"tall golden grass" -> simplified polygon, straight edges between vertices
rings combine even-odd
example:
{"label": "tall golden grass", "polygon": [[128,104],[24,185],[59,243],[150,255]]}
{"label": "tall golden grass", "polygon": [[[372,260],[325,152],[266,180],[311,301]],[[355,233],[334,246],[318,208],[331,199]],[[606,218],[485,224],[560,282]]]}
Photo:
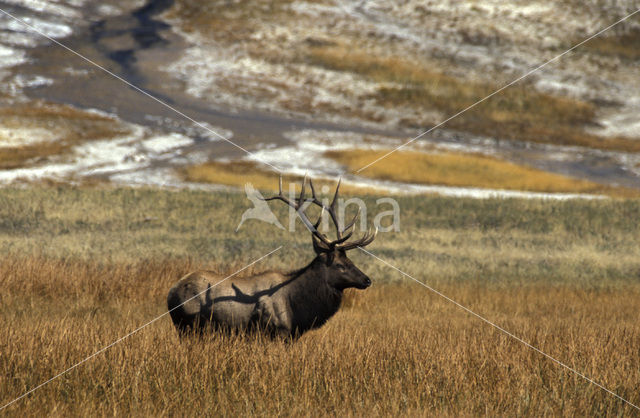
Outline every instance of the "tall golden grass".
{"label": "tall golden grass", "polygon": [[[230,337],[217,335],[179,340],[168,315],[2,411],[12,416],[67,415],[259,415],[633,415],[631,407],[360,252],[354,251],[350,258],[375,281],[371,289],[349,292],[342,309],[323,328],[306,334],[294,344],[267,340],[259,336]],[[0,190],[0,346],[0,405],[4,404],[163,313],[168,289],[182,274],[201,267],[228,274],[282,244],[285,248],[242,274],[271,269],[294,269],[311,260],[313,253],[308,232],[288,233],[254,220],[234,232],[242,212],[251,206],[242,193],[127,189],[25,188]],[[636,200],[574,201],[480,200],[433,197],[401,197],[401,232],[380,234],[369,250],[631,401],[640,402],[639,300],[638,247],[640,203]],[[370,207],[375,208],[375,197],[364,197]]]}
{"label": "tall golden grass", "polygon": [[[400,415],[614,415],[635,413],[630,406],[415,284],[385,284],[377,281],[371,289],[349,293],[344,307],[325,327],[307,334],[295,343],[268,340],[258,335],[233,337],[217,335],[179,340],[168,315],[4,410],[10,415],[197,415]],[[0,335],[0,403],[4,404],[164,312],[166,291],[181,274],[197,266],[188,259],[116,265],[33,258],[8,257],[0,262],[3,293]],[[469,282],[440,286],[440,290],[634,403],[640,402],[637,340],[640,334],[637,312],[640,289],[638,283],[607,291],[591,291],[569,286],[494,287]]]}

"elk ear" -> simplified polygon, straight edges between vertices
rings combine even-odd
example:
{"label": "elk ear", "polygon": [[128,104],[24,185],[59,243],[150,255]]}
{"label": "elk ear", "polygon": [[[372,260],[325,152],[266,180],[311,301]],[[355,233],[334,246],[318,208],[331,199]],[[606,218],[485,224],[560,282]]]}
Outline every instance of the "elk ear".
{"label": "elk ear", "polygon": [[322,241],[318,239],[315,235],[312,235],[313,247],[317,255],[319,255],[323,253],[329,253],[331,252],[331,248],[326,244]]}

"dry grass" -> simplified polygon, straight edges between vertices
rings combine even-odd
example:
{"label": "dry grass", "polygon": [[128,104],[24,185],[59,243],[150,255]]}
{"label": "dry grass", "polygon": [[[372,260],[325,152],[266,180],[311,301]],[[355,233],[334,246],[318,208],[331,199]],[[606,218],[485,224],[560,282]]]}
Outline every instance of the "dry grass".
{"label": "dry grass", "polygon": [[[640,151],[640,142],[623,137],[605,138],[586,133],[584,128],[595,124],[596,107],[588,102],[541,93],[525,83],[521,83],[503,91],[498,96],[486,101],[447,123],[449,128],[501,139],[561,145],[576,145],[594,148],[634,152]],[[409,62],[400,57],[381,57],[349,47],[337,45],[310,48],[306,59],[312,64],[335,70],[359,74],[380,83],[378,93],[372,98],[388,107],[406,106],[413,109],[422,109],[425,114],[434,109],[446,115],[453,115],[497,90],[500,86],[492,84],[466,80],[454,77],[437,70],[429,70],[431,63]],[[432,120],[426,120],[413,127],[419,128],[433,124]]]}
{"label": "dry grass", "polygon": [[[167,316],[10,407],[6,412],[18,416],[47,414],[66,415],[195,415],[205,411],[212,415],[461,415],[608,415],[631,414],[635,411],[615,398],[416,285],[394,285],[377,283],[371,289],[351,295],[342,310],[324,328],[310,333],[294,344],[268,341],[258,337],[212,337],[180,341]],[[10,325],[0,329],[0,372],[7,377],[0,382],[0,400],[3,404],[165,311],[165,292],[177,278],[197,265],[185,260],[118,265],[32,258],[8,258],[0,263],[3,290],[2,321]],[[547,285],[505,289],[471,283],[440,287],[442,291],[637,404],[640,373],[637,343],[640,333],[637,316],[640,287],[637,283],[609,291],[592,291]]]}
{"label": "dry grass", "polygon": [[[504,161],[486,156],[474,154],[448,153],[429,154],[419,152],[397,151],[358,173],[371,178],[411,183],[448,186],[488,188],[555,193],[565,192],[574,193],[592,193],[631,197],[640,195],[639,191],[598,184],[584,180],[576,179]],[[351,173],[385,155],[389,151],[347,150],[326,152],[326,156],[344,164]]]}
{"label": "dry grass", "polygon": [[[394,153],[363,171],[361,175],[375,179],[421,184],[466,187],[488,188],[553,193],[580,193],[603,194],[618,197],[639,197],[640,193],[635,190],[604,185],[584,180],[572,178],[504,161],[491,157],[473,154],[450,153],[428,154],[420,152],[399,151]],[[199,183],[220,184],[240,188],[249,183],[259,190],[277,192],[277,182],[273,173],[250,162],[213,162],[184,167],[180,172],[184,180]],[[388,151],[355,150],[329,151],[324,155],[345,165],[351,173],[382,156]],[[376,195],[379,191],[369,188],[346,185],[342,187],[343,192],[353,194]],[[288,175],[283,177],[284,190],[288,190],[288,183],[300,184],[302,177]],[[334,183],[320,180],[315,182],[320,188],[327,185],[329,189],[334,187]]]}
{"label": "dry grass", "polygon": [[[235,162],[220,162],[212,161],[206,163],[185,167],[181,173],[184,179],[191,182],[219,184],[236,187],[243,187],[245,183],[251,183],[256,188],[260,190],[266,190],[277,191],[278,188],[277,175],[259,167],[255,163],[239,161]],[[295,182],[299,182],[300,178],[293,176],[283,176],[283,187],[286,187],[286,183]]]}
{"label": "dry grass", "polygon": [[640,59],[640,28],[632,28],[622,33],[617,33],[613,32],[599,36],[591,40],[584,45],[584,51],[591,53],[595,53],[609,58],[616,57],[628,60],[636,60]]}
{"label": "dry grass", "polygon": [[[281,0],[265,2],[260,0],[251,0],[240,2],[204,2],[192,0],[178,0],[167,13],[167,17],[181,19],[180,28],[188,32],[199,32],[205,35],[215,34],[217,40],[223,40],[229,42],[249,40],[254,30],[251,21],[272,22],[280,18],[289,18],[287,7],[293,0]],[[312,0],[310,3],[319,1]]]}
{"label": "dry grass", "polygon": [[[211,337],[180,342],[167,316],[5,410],[10,415],[196,415],[329,415],[631,415],[635,412],[620,401],[493,329],[364,254],[354,251],[350,258],[374,280],[374,287],[351,294],[340,312],[318,331],[310,332],[294,344],[250,338]],[[254,220],[235,233],[242,212],[251,206],[242,193],[108,189],[35,188],[0,190],[0,319],[6,325],[0,328],[0,399],[1,405],[162,313],[168,288],[185,272],[203,267],[229,273],[282,244],[286,247],[246,272],[299,267],[312,258],[308,233],[291,234]],[[403,214],[400,233],[380,233],[370,250],[637,404],[640,375],[639,270],[640,200],[575,201],[479,200],[419,196],[397,198]],[[375,208],[375,197],[365,197],[369,207]]]}
{"label": "dry grass", "polygon": [[35,142],[31,144],[12,147],[0,147],[0,169],[14,169],[49,158],[53,156],[65,154],[74,146],[87,141],[102,139],[106,139],[125,134],[129,131],[114,119],[94,113],[76,109],[70,106],[36,102],[29,105],[25,105],[0,108],[0,123],[4,128],[27,129],[39,129],[47,132],[50,138]]}
{"label": "dry grass", "polygon": [[[246,183],[250,183],[257,189],[267,191],[278,192],[278,183],[277,176],[273,171],[263,168],[252,162],[237,161],[231,162],[220,162],[212,161],[206,163],[185,167],[181,172],[182,177],[187,181],[202,183],[219,184],[236,187],[243,187]],[[379,192],[374,189],[346,185],[341,187],[341,190],[346,193],[374,194]],[[283,188],[285,191],[289,188],[288,183],[296,183],[296,187],[301,183],[303,177],[299,176],[283,175]],[[323,186],[327,186],[331,189],[335,187],[335,182],[331,182],[320,180],[314,180],[314,185],[317,185],[319,191]]]}

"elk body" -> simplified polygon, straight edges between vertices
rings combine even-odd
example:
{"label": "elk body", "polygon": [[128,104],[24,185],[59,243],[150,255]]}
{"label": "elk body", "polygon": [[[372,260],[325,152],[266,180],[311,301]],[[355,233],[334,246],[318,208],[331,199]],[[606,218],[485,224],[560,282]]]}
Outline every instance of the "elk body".
{"label": "elk body", "polygon": [[[231,331],[259,331],[274,336],[289,338],[299,336],[309,329],[320,327],[339,310],[344,290],[348,288],[366,289],[372,281],[350,261],[346,254],[348,250],[370,244],[375,237],[377,230],[372,234],[367,233],[357,241],[347,242],[353,232],[348,232],[354,225],[358,214],[345,228],[340,228],[335,210],[340,184],[339,182],[331,206],[326,206],[317,198],[311,181],[312,198],[304,200],[306,177],[300,195],[297,199],[291,200],[283,195],[281,179],[279,195],[265,200],[281,200],[294,208],[303,222],[312,233],[313,246],[316,256],[306,267],[289,273],[271,271],[245,278],[231,278],[219,284],[223,277],[208,271],[193,272],[184,277],[169,291],[168,305],[173,322],[180,332],[201,331],[207,327]],[[333,241],[318,231],[317,227],[322,219],[322,213],[315,224],[311,223],[304,211],[306,201],[319,206],[328,212],[335,226],[337,238]]]}

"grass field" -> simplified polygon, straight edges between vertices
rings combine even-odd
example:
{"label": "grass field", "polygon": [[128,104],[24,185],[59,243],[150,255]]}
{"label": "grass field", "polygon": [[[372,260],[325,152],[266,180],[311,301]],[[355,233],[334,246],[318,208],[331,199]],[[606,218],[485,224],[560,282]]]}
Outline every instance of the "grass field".
{"label": "grass field", "polygon": [[603,37],[598,37],[585,44],[586,50],[606,57],[615,57],[632,61],[640,59],[640,29],[636,28],[632,28],[627,31],[620,33],[611,33]]}
{"label": "grass field", "polygon": [[[5,410],[10,415],[197,415],[336,415],[638,415],[634,409],[357,250],[351,259],[375,281],[370,289],[350,293],[341,311],[323,328],[309,333],[293,344],[252,337],[211,337],[180,341],[166,316]],[[307,232],[293,234],[250,220],[234,233],[242,212],[251,206],[243,194],[117,189],[30,188],[0,190],[0,317],[6,325],[0,329],[0,399],[2,405],[162,313],[168,288],[183,274],[199,267],[230,273],[281,245],[285,247],[247,272],[273,268],[292,269],[310,261],[312,252]],[[369,250],[583,373],[635,404],[640,403],[640,325],[638,318],[640,298],[639,200],[576,201],[478,200],[420,196],[400,198],[401,232],[380,234]],[[364,198],[375,209],[375,195]],[[278,208],[282,221],[287,210]]]}

